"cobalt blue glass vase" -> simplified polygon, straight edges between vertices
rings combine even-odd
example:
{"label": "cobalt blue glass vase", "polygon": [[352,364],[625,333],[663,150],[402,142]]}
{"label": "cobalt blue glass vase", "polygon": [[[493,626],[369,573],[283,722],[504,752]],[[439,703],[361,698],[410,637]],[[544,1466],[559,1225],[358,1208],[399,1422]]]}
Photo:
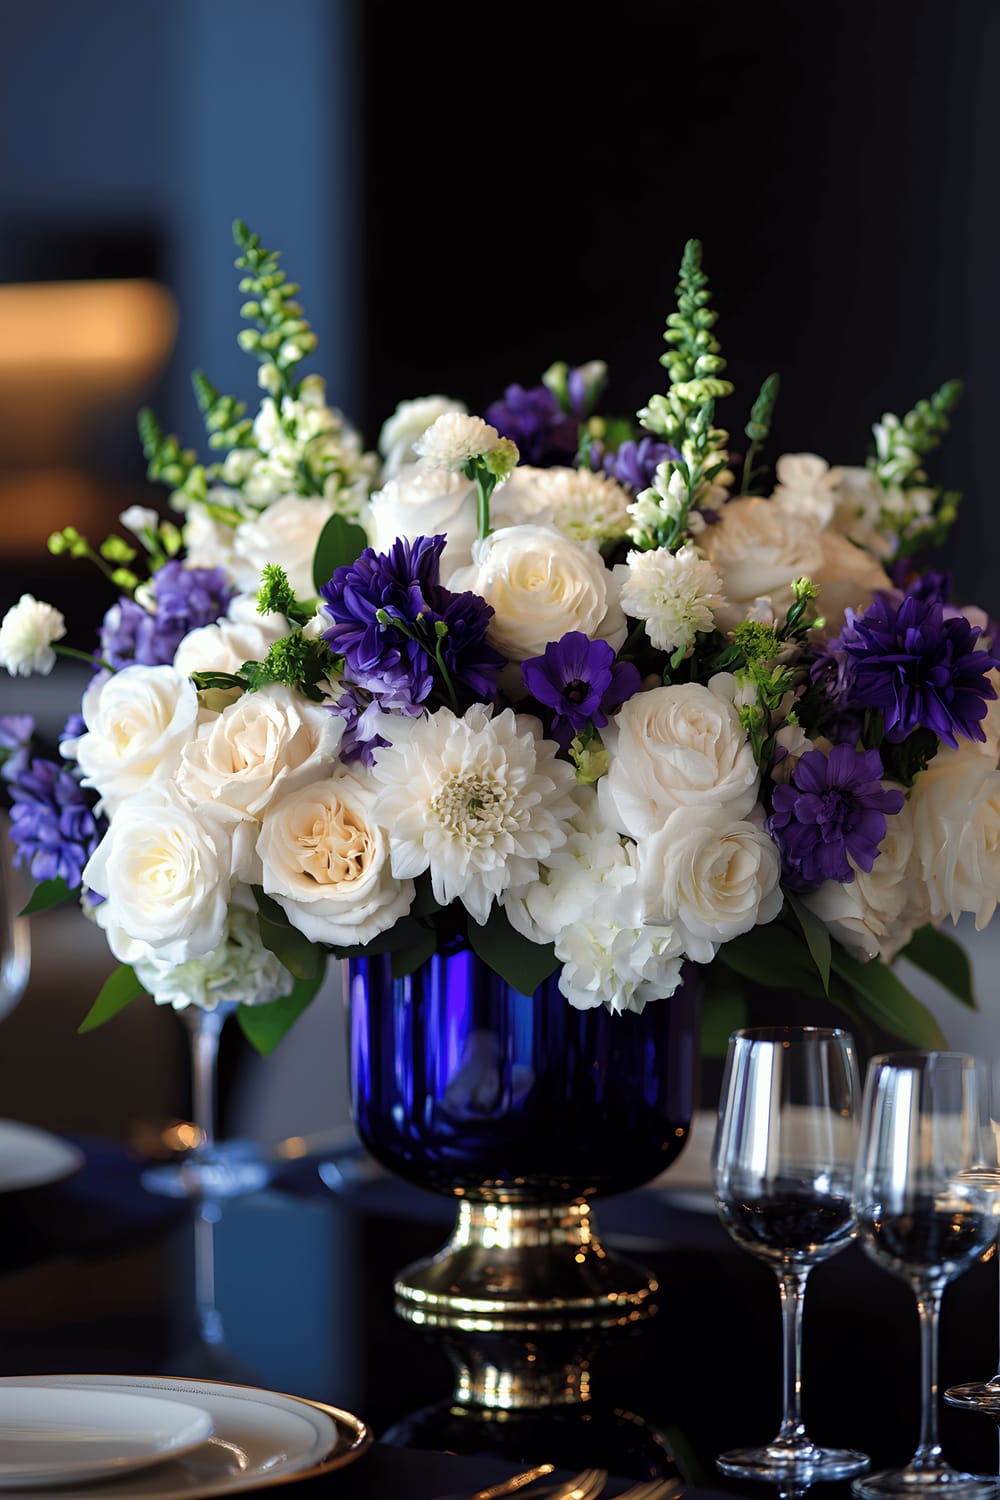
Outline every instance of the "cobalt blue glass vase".
{"label": "cobalt blue glass vase", "polygon": [[590,1201],[647,1183],[670,1165],[683,1149],[695,1107],[699,1056],[700,984],[690,971],[673,998],[648,1004],[640,1014],[575,1009],[561,994],[555,974],[530,997],[515,991],[458,938],[405,979],[393,979],[389,956],[354,958],[346,963],[345,988],[349,1008],[351,1093],[354,1122],[367,1151],[395,1176],[460,1200],[455,1230],[439,1254],[401,1272],[395,1286],[397,1311],[415,1323],[443,1328],[515,1331],[612,1326],[638,1320],[655,1310],[656,1278],[605,1249],[597,1235]]}

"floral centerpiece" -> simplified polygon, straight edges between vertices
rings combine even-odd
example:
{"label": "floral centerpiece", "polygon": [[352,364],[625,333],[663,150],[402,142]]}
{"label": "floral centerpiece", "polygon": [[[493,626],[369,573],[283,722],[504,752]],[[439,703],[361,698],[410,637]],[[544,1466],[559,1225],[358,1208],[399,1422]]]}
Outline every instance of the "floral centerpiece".
{"label": "floral centerpiece", "polygon": [[[390,951],[396,974],[411,972],[455,934],[524,994],[555,972],[568,1005],[625,1012],[670,1002],[686,964],[701,966],[710,997],[750,979],[820,996],[918,1045],[938,1045],[939,1028],[891,968],[902,953],[971,1002],[967,959],[941,924],[971,911],[982,928],[1000,897],[996,628],[983,612],[953,603],[948,576],[917,560],[947,535],[959,497],[932,484],[924,468],[960,391],[952,381],[900,418],[883,416],[867,460],[836,468],[807,451],[763,461],[779,382],[772,375],[742,413],[744,437],[732,442],[716,412],[731,397],[698,241],[687,243],[661,358],[665,385],[631,421],[604,413],[605,364],[553,365],[534,389],[510,384],[481,416],[443,395],[401,402],[370,451],[315,375],[299,376],[316,340],[275,255],[237,222],[244,347],[259,363],[260,406],[253,417],[198,373],[193,381],[215,460],[203,463],[143,411],[139,425],[152,480],[166,486],[176,522],[150,506],[125,511],[120,532],[95,548],[71,526],[50,539],[51,551],[94,560],[113,589],[85,694],[53,757],[32,748],[30,721],[8,716],[0,731],[16,858],[38,881],[31,910],[73,899],[103,930],[118,965],[82,1024],[99,1025],[141,992],[179,1007],[237,999],[246,1035],[269,1051],[317,991],[329,957]],[[67,625],[57,608],[24,595],[0,626],[0,661],[11,674],[51,671]]]}

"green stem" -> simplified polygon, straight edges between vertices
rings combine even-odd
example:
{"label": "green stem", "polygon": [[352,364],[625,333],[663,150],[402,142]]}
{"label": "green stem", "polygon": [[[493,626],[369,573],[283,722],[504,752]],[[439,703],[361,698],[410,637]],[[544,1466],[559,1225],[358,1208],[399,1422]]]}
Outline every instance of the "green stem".
{"label": "green stem", "polygon": [[490,499],[496,484],[496,478],[485,470],[481,463],[477,463],[475,478],[478,499],[477,510],[477,526],[478,538],[482,540],[489,536],[492,532],[490,509]]}
{"label": "green stem", "polygon": [[66,657],[86,662],[101,669],[113,672],[117,670],[108,662],[101,658],[75,648],[55,644],[52,648],[55,653]]}

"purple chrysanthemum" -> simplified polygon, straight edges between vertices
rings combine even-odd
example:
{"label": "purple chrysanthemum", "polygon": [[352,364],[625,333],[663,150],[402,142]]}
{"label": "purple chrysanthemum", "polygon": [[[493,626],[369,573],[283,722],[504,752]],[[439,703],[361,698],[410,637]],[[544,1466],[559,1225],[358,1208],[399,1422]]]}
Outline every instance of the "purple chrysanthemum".
{"label": "purple chrysanthemum", "polygon": [[605,641],[591,641],[584,632],[569,632],[558,641],[547,645],[543,655],[522,662],[523,679],[529,691],[539,702],[554,711],[551,726],[552,735],[564,750],[568,747],[574,736],[591,724],[598,729],[606,726],[609,714],[640,688],[641,678],[637,668],[629,662],[616,662],[613,648]]}
{"label": "purple chrysanthemum", "polygon": [[681,455],[672,445],[645,435],[637,443],[631,439],[622,442],[616,451],[605,450],[600,453],[596,460],[604,472],[636,494],[652,485],[659,465],[669,459],[678,459]]}
{"label": "purple chrysanthemum", "polygon": [[940,601],[908,595],[898,603],[886,594],[880,594],[860,618],[854,611],[847,611],[846,624],[836,645],[845,652],[854,669],[851,703],[876,709],[883,715],[887,739],[896,744],[918,727],[927,727],[953,748],[958,736],[983,742],[986,737],[980,722],[987,714],[987,701],[998,696],[987,674],[1000,666],[1000,659],[976,646],[980,631],[960,615],[949,615]]}
{"label": "purple chrysanthemum", "polygon": [[407,712],[426,702],[439,679],[479,700],[491,700],[496,694],[496,676],[505,659],[484,641],[493,610],[478,594],[451,592],[439,583],[439,564],[446,537],[398,538],[384,555],[366,547],[355,563],[338,569],[320,592],[334,624],[323,633],[335,653],[343,656],[348,683],[377,699],[382,709]]}
{"label": "purple chrysanthemum", "polygon": [[187,568],[178,560],[172,560],[156,571],[150,580],[156,608],[148,611],[134,600],[123,596],[107,611],[101,628],[100,656],[116,669],[132,664],[158,665],[171,663],[181,639],[192,630],[215,622],[225,614],[234,593],[222,568]]}
{"label": "purple chrysanthemum", "polygon": [[507,387],[502,400],[492,403],[485,412],[485,420],[495,428],[501,436],[513,440],[517,446],[522,463],[537,467],[572,464],[576,456],[579,438],[580,415],[562,410],[555,395],[544,385],[527,389],[515,383]]}
{"label": "purple chrysanthemum", "polygon": [[801,755],[789,784],[774,786],[772,794],[773,811],[767,827],[781,850],[784,882],[795,891],[810,891],[828,880],[849,884],[855,877],[850,860],[863,871],[871,870],[887,830],[887,815],[898,813],[905,803],[902,792],[882,785],[882,760],[877,750],[859,751],[846,744],[834,746],[827,755],[817,749]]}
{"label": "purple chrysanthemum", "polygon": [[35,880],[42,881],[61,877],[72,890],[80,886],[84,867],[106,830],[108,822],[94,813],[95,794],[87,792],[69,771],[54,762],[36,757],[11,785],[10,836],[16,847],[15,864],[27,868]]}

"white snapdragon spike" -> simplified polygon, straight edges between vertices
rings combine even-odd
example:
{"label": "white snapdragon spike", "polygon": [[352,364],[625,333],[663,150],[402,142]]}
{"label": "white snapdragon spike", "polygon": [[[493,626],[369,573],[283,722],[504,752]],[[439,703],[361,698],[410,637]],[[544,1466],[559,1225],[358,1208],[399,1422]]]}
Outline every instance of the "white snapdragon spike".
{"label": "white snapdragon spike", "polygon": [[378,449],[382,459],[382,478],[384,482],[396,476],[404,466],[412,464],[416,459],[414,445],[440,416],[450,414],[468,415],[465,404],[442,395],[431,395],[426,397],[400,401],[392,415],[383,423],[378,440]]}
{"label": "white snapdragon spike", "polygon": [[540,866],[538,878],[523,886],[509,888],[499,900],[514,928],[529,940],[541,944],[552,942],[564,931],[570,928],[598,903],[621,892],[636,882],[635,845],[602,824],[595,788],[579,786],[574,791],[580,810],[573,820],[566,844],[557,850]]}
{"label": "white snapdragon spike", "polygon": [[473,565],[453,573],[450,587],[457,591],[470,590],[486,600],[494,610],[486,639],[509,660],[520,661],[542,654],[547,644],[572,631],[581,631],[591,639],[603,639],[618,650],[627,636],[627,625],[619,601],[619,584],[594,546],[569,540],[551,526],[523,525],[498,529],[472,546]]}
{"label": "white snapdragon spike", "polygon": [[747,816],[758,800],[759,768],[734,706],[702,684],[689,683],[650,689],[631,698],[601,734],[612,755],[608,773],[598,782],[598,796],[606,824],[638,840],[656,832],[675,808],[720,809],[735,822]]}
{"label": "white snapdragon spike", "polygon": [[0,625],[0,667],[5,667],[10,676],[48,675],[55,664],[56,656],[51,646],[66,635],[65,617],[56,608],[25,593],[7,613]]}
{"label": "white snapdragon spike", "polygon": [[[331,775],[337,764],[337,751],[343,732],[343,720],[283,684],[273,684],[243,695],[217,715],[205,719],[194,738],[184,746],[177,774],[178,786],[193,806],[212,806],[237,819],[259,822],[273,798],[284,790]],[[256,865],[239,873],[250,884],[261,877]]]}
{"label": "white snapdragon spike", "polygon": [[120,514],[119,519],[121,525],[142,540],[147,533],[158,531],[160,519],[156,511],[151,508],[133,504]]}
{"label": "white snapdragon spike", "polygon": [[146,789],[151,783],[173,778],[180,764],[182,750],[194,734],[200,711],[197,691],[190,680],[171,665],[148,666],[136,664],[94,680],[84,693],[81,708],[87,731],[76,740],[76,758],[83,774],[83,785],[99,792],[102,810],[111,816],[125,799]]}
{"label": "white snapdragon spike", "polygon": [[257,845],[263,888],[284,910],[290,922],[310,940],[332,946],[351,946],[368,942],[390,928],[409,911],[415,893],[412,879],[395,877],[390,864],[388,835],[375,816],[376,789],[367,773],[342,773],[288,790],[265,809]]}
{"label": "white snapdragon spike", "polygon": [[621,582],[621,605],[626,615],[644,622],[647,635],[653,646],[670,654],[681,650],[688,654],[693,650],[697,634],[713,630],[716,611],[725,607],[722,581],[715,569],[692,544],[685,544],[675,554],[664,548],[629,552],[625,563],[615,570]]}
{"label": "white snapdragon spike", "polygon": [[918,775],[907,801],[913,824],[913,876],[926,887],[931,921],[939,922],[949,915],[955,921],[964,912],[974,913],[977,932],[988,925],[1000,900],[1000,773],[993,758],[976,751],[971,742],[962,741],[958,750],[942,745],[926,769]]}
{"label": "white snapdragon spike", "polygon": [[306,600],[315,594],[312,566],[317,544],[325,525],[337,509],[335,502],[322,497],[302,498],[293,494],[286,494],[257,515],[240,523],[233,537],[232,572],[237,588],[248,593],[257,588],[264,566],[272,564],[282,567],[296,596]]}
{"label": "white snapdragon spike", "polygon": [[852,882],[826,881],[815,891],[801,895],[801,900],[824,922],[833,938],[862,963],[876,959],[891,963],[918,927],[932,919],[924,881],[913,876],[913,811],[909,799],[899,813],[887,816],[887,829],[871,871],[864,871],[848,856],[855,875]]}
{"label": "white snapdragon spike", "polygon": [[502,442],[499,431],[478,416],[452,411],[439,416],[412,445],[418,461],[428,468],[460,473],[470,460],[482,457],[496,449]]}
{"label": "white snapdragon spike", "polygon": [[508,525],[534,521],[552,526],[566,537],[579,542],[593,541],[599,546],[619,540],[627,535],[630,522],[631,493],[609,475],[587,469],[557,466],[542,469],[519,464],[498,496],[495,509],[503,514]]}
{"label": "white snapdragon spike", "polygon": [[560,991],[573,1006],[583,1010],[603,1005],[613,1013],[642,1011],[647,1002],[669,998],[683,981],[681,936],[670,926],[648,924],[643,917],[640,900],[630,891],[615,899],[602,901],[560,935],[554,949],[562,965],[558,980]]}
{"label": "white snapdragon spike", "polygon": [[458,899],[480,925],[486,922],[492,905],[509,886],[522,886],[537,878],[539,865],[565,843],[575,811],[573,767],[557,758],[557,745],[542,738],[539,721],[506,708],[493,719],[487,706],[474,703],[460,719],[447,708],[401,726],[396,744],[375,751],[374,777],[382,786],[376,804],[376,820],[389,831],[393,871],[399,879],[412,879],[429,869],[435,899],[444,906]]}
{"label": "white snapdragon spike", "polygon": [[779,916],[784,898],[780,888],[781,858],[775,842],[753,822],[732,820],[723,810],[690,806],[672,811],[662,828],[640,842],[638,850],[639,882],[648,916],[678,930],[686,956],[698,963],[711,963],[719,945]]}
{"label": "white snapdragon spike", "polygon": [[[235,534],[233,526],[212,518],[209,513],[198,504],[192,504],[187,509],[182,533],[187,566],[199,568],[222,568],[228,577],[232,578]],[[242,497],[238,491],[217,487],[208,491],[207,501],[239,512],[243,510]]]}
{"label": "white snapdragon spike", "polygon": [[639,493],[627,509],[631,520],[629,535],[640,545],[647,535],[655,537],[663,526],[678,519],[685,514],[688,504],[687,484],[673,463],[665,462],[657,467],[652,485]]}
{"label": "white snapdragon spike", "polygon": [[105,932],[112,953],[123,963],[132,964],[143,958],[155,958],[167,964],[181,964],[208,956],[223,940],[234,879],[231,829],[209,808],[192,808],[172,781],[161,781],[124,800],[117,808],[105,835],[83,870],[83,885],[106,899],[95,909],[94,918]]}
{"label": "white snapdragon spike", "polygon": [[883,526],[883,500],[885,494],[874,472],[867,467],[849,466],[837,466],[830,471],[834,512],[830,525],[853,542],[883,559],[891,557],[896,541]]}
{"label": "white snapdragon spike", "polygon": [[222,1003],[253,1005],[270,1003],[292,992],[296,979],[262,942],[256,912],[234,903],[229,909],[224,937],[218,946],[203,958],[176,965],[156,957],[139,957],[134,964],[136,976],[157,1005],[170,1005],[177,1011],[192,1006],[212,1012]]}

